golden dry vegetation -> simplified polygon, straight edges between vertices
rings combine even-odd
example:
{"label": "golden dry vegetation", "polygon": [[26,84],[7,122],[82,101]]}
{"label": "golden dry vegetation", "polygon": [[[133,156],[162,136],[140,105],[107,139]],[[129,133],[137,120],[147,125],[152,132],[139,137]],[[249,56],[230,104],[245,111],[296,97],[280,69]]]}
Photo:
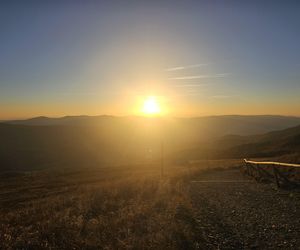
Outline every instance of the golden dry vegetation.
{"label": "golden dry vegetation", "polygon": [[184,184],[185,170],[173,168],[164,178],[160,180],[160,170],[155,166],[137,166],[133,167],[115,167],[73,172],[37,172],[30,174],[20,174],[16,176],[6,176],[1,185],[1,199],[0,240],[2,248],[32,248],[36,249],[41,248],[69,249],[96,248],[109,249],[132,248],[136,249],[151,248],[175,248],[190,247],[197,242],[197,235],[193,230],[193,211],[187,192],[188,186]]}

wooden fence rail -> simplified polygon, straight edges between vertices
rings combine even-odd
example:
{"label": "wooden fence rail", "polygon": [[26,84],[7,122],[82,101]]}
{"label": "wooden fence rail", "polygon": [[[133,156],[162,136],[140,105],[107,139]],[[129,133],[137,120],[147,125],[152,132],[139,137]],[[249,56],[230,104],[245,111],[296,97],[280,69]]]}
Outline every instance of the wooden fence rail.
{"label": "wooden fence rail", "polygon": [[264,180],[271,181],[275,181],[276,184],[279,188],[283,185],[298,185],[297,181],[298,173],[300,177],[300,164],[294,164],[275,162],[263,162],[249,161],[245,159],[244,158],[245,166],[245,173],[253,177],[257,180],[260,181]]}

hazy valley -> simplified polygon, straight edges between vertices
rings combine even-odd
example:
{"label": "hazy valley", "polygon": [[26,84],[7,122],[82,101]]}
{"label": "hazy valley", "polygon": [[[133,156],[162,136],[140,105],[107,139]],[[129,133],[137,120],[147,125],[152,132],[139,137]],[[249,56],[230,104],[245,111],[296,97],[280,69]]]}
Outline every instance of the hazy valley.
{"label": "hazy valley", "polygon": [[285,154],[299,153],[299,142],[300,128],[295,125],[300,124],[300,118],[295,117],[267,116],[223,116],[191,118],[155,118],[102,116],[96,117],[80,117],[48,118],[36,118],[28,120],[7,122],[0,124],[1,143],[0,147],[1,165],[1,170],[23,170],[57,168],[97,167],[101,165],[116,165],[134,163],[156,163],[160,161],[162,143],[164,148],[164,159],[171,163],[186,162],[193,160],[209,159],[261,157],[281,156]]}

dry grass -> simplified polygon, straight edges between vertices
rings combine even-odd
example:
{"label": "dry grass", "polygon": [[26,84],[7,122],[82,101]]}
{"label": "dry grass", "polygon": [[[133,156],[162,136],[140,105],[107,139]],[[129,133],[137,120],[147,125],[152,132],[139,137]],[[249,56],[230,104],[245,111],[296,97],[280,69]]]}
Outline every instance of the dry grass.
{"label": "dry grass", "polygon": [[16,177],[11,177],[1,184],[1,199],[0,240],[1,247],[5,249],[17,248],[22,249],[38,249],[42,248],[51,249],[89,249],[93,248],[110,249],[170,249],[197,248],[201,242],[197,235],[197,231],[194,227],[193,210],[187,190],[190,186],[183,184],[186,177],[186,171],[180,168],[169,171],[168,178],[159,179],[159,169],[153,166],[138,166],[129,168],[119,168],[62,173],[48,173],[42,172],[31,175],[23,175]]}

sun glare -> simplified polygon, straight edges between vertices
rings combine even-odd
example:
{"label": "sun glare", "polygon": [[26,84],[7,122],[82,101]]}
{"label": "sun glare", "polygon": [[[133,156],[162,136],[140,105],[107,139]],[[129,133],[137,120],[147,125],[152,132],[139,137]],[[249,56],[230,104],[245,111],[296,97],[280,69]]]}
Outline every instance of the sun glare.
{"label": "sun glare", "polygon": [[155,115],[161,113],[161,111],[159,103],[156,97],[150,96],[151,97],[147,97],[143,104],[142,112],[147,115]]}

